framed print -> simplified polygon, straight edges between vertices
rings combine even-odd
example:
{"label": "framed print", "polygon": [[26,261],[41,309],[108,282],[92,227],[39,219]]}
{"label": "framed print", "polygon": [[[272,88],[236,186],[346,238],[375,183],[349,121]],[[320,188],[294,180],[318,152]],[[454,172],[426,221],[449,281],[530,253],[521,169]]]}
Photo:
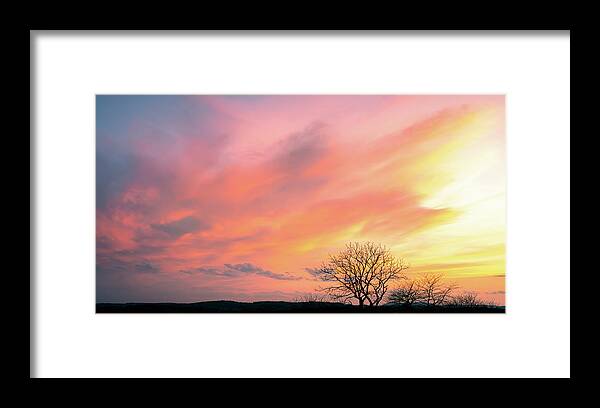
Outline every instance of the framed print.
{"label": "framed print", "polygon": [[[32,31],[30,35],[31,197],[30,342],[31,377],[118,377],[229,378],[307,377],[438,378],[570,377],[570,32],[310,32],[240,32]],[[367,341],[390,346],[375,357],[358,361],[346,358]]]}

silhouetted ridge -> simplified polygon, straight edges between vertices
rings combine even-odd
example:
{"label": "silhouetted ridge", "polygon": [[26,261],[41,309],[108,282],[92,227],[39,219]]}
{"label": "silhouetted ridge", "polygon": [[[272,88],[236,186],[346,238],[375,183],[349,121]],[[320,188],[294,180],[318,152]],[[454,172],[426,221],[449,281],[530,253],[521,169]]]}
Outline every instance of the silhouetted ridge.
{"label": "silhouetted ridge", "polygon": [[163,302],[157,303],[96,303],[96,313],[349,313],[439,313],[504,313],[506,309],[502,306],[487,306],[463,307],[447,305],[443,306],[426,306],[416,305],[409,307],[398,305],[388,304],[373,308],[360,308],[356,305],[326,302],[297,302],[275,301],[241,302],[224,300],[211,301],[188,303]]}

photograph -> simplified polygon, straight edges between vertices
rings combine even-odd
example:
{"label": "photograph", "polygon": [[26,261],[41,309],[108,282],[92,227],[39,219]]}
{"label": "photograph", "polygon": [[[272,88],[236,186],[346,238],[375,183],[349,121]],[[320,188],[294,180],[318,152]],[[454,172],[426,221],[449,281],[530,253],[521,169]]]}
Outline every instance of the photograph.
{"label": "photograph", "polygon": [[364,95],[306,94],[274,95],[96,94],[95,99],[95,193],[95,275],[96,313],[505,313],[506,167],[505,96],[501,94],[382,94]]}

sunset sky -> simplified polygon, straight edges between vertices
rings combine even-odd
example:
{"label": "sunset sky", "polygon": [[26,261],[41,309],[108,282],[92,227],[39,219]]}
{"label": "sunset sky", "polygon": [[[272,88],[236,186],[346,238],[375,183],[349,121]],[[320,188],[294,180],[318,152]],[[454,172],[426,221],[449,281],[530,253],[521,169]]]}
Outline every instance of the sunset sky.
{"label": "sunset sky", "polygon": [[96,96],[97,242],[96,290],[98,302],[133,302],[227,300],[290,300],[323,286],[310,271],[350,241],[372,241],[384,244],[409,264],[409,277],[428,272],[445,274],[447,280],[504,305],[505,275],[505,151],[504,96],[429,95],[425,96]]}

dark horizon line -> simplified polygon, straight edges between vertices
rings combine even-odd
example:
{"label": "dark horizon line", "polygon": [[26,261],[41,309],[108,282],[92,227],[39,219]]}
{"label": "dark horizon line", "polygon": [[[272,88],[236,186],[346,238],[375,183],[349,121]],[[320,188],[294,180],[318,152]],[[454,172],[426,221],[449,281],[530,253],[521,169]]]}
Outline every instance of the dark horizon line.
{"label": "dark horizon line", "polygon": [[[213,300],[191,301],[187,302],[169,301],[158,301],[154,302],[142,301],[134,301],[114,302],[106,301],[96,302],[96,305],[101,304],[122,304],[120,305],[129,304],[182,304],[180,305],[189,304],[220,302],[227,302],[247,304],[271,302],[284,303],[318,303],[337,304],[355,306],[359,306],[357,305],[342,302],[322,301],[304,301],[282,300],[266,300],[246,301],[223,299]],[[401,304],[387,303],[376,306],[391,305],[399,305]],[[503,307],[506,305],[490,305],[488,306]],[[371,306],[365,305],[366,308]],[[443,306],[442,304],[437,306]]]}
{"label": "dark horizon line", "polygon": [[411,305],[390,303],[370,306],[336,302],[308,301],[283,301],[271,300],[248,302],[221,300],[188,303],[162,302],[97,303],[95,313],[102,313],[506,313],[506,306],[489,304],[469,305],[452,304],[436,305],[421,303]]}

